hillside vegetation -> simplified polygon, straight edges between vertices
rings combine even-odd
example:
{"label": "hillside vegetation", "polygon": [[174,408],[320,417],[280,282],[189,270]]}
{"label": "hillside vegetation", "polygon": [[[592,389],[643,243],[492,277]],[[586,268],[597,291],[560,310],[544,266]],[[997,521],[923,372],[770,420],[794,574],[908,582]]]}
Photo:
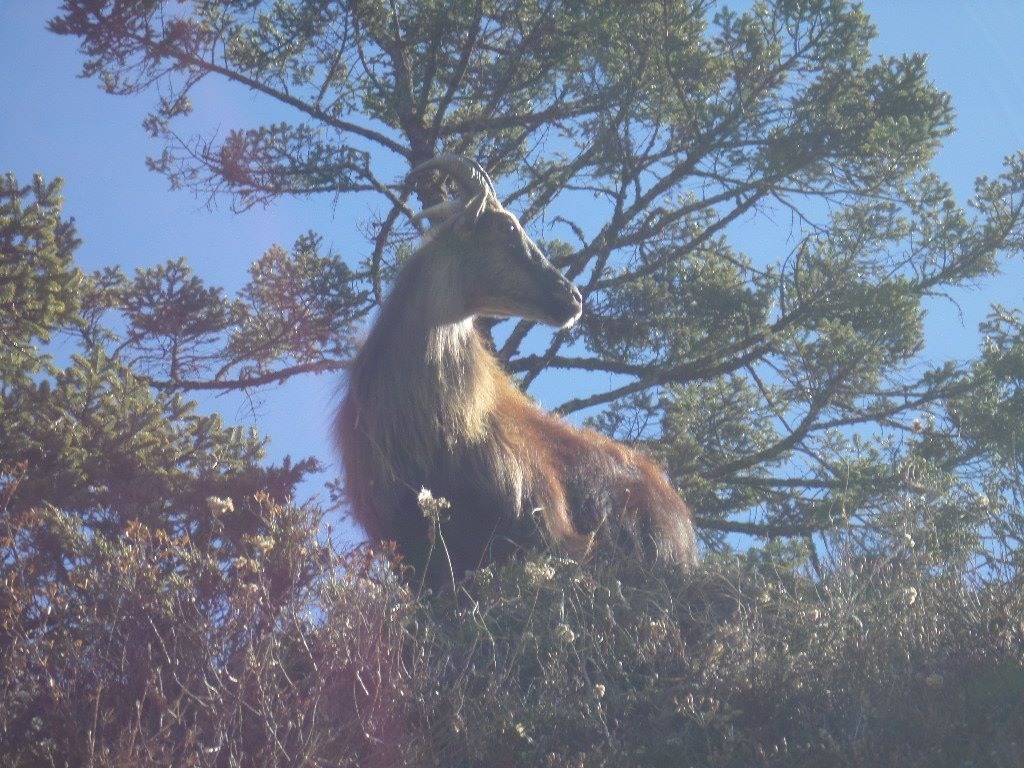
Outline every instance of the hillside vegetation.
{"label": "hillside vegetation", "polygon": [[[4,765],[333,766],[1020,766],[1024,760],[1024,599],[1012,584],[970,584],[953,573],[933,573],[913,557],[852,561],[816,578],[786,564],[782,553],[710,558],[690,576],[617,557],[582,565],[541,553],[478,573],[454,592],[419,594],[363,549],[340,558],[310,536],[310,513],[262,498],[251,503],[266,532],[246,539],[228,567],[196,541],[136,524],[116,539],[86,536],[73,518],[55,511],[37,511],[6,520],[0,534],[6,563],[0,588],[0,760]],[[67,569],[56,582],[37,577],[53,548],[65,550]]]}
{"label": "hillside vegetation", "polygon": [[[1024,154],[1010,148],[1000,171],[954,191],[932,163],[954,126],[953,100],[931,80],[924,53],[880,57],[865,9],[844,0],[757,0],[735,11],[715,0],[207,0],[64,0],[48,28],[79,46],[84,72],[108,94],[147,100],[152,169],[205,202],[243,210],[309,198],[336,203],[337,218],[264,253],[196,253],[157,264],[144,244],[88,275],[74,265],[79,240],[55,179],[0,177],[0,766],[32,766],[466,766],[1023,766],[1024,749],[1024,310],[992,305],[971,359],[942,359],[948,340],[927,338],[926,313],[992,279],[1024,252]],[[414,212],[451,196],[442,182],[403,183],[409,169],[445,151],[476,160],[493,177],[497,195],[584,298],[584,314],[573,328],[541,333],[528,321],[478,325],[525,392],[549,385],[551,409],[650,455],[693,508],[704,564],[687,575],[613,551],[582,565],[539,550],[429,594],[386,551],[338,551],[331,526],[344,525],[345,489],[329,484],[324,507],[295,503],[321,458],[267,461],[266,436],[224,423],[225,395],[252,404],[265,388],[344,371],[416,242]],[[292,425],[325,424],[331,417],[297,396]],[[215,259],[238,280],[226,289],[211,283]]]}

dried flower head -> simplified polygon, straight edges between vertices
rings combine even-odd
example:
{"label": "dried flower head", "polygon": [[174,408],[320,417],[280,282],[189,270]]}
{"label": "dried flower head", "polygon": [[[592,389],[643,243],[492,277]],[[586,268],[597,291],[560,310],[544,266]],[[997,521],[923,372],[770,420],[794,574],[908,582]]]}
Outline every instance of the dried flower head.
{"label": "dried flower head", "polygon": [[532,561],[528,561],[525,565],[524,569],[528,578],[531,583],[536,586],[553,580],[556,574],[555,570],[550,564],[544,563],[539,563]]}
{"label": "dried flower head", "polygon": [[573,630],[568,625],[561,623],[556,627],[555,634],[558,640],[563,643],[567,644],[571,643],[575,640],[576,636]]}
{"label": "dried flower head", "polygon": [[214,517],[216,517],[227,512],[234,512],[234,507],[233,500],[229,497],[220,497],[211,495],[206,498],[206,503],[209,510]]}
{"label": "dried flower head", "polygon": [[450,502],[446,499],[442,497],[434,497],[432,492],[424,486],[419,492],[417,499],[418,506],[424,516],[436,523],[440,522],[442,518],[442,512],[451,508]]}

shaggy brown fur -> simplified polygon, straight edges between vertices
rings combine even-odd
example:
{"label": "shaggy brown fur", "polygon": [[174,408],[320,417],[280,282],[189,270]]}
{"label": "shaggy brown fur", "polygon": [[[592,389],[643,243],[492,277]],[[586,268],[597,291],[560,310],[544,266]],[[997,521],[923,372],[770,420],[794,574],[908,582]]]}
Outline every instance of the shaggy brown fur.
{"label": "shaggy brown fur", "polygon": [[[352,515],[373,541],[393,540],[408,563],[434,583],[448,579],[449,558],[455,577],[548,538],[575,557],[586,557],[594,545],[625,544],[688,568],[697,558],[690,511],[658,467],[642,455],[591,430],[579,429],[536,408],[502,369],[474,326],[475,315],[525,316],[555,325],[571,325],[583,307],[577,291],[544,257],[515,220],[491,195],[477,215],[442,226],[406,263],[369,336],[350,367],[347,394],[336,416],[335,435],[344,462],[346,489]],[[416,500],[423,487],[451,502],[449,518],[432,544],[429,524]]]}

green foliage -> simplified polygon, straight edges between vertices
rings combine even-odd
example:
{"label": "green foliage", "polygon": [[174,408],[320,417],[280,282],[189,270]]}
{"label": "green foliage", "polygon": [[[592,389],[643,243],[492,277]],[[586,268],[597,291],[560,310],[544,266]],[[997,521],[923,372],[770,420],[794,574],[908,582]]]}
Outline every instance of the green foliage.
{"label": "green foliage", "polygon": [[[259,617],[243,607],[254,603],[248,575],[258,558],[262,590],[279,604],[309,584],[322,554],[308,539],[311,512],[279,507],[316,463],[312,460],[263,466],[263,441],[197,411],[196,405],[172,389],[155,389],[126,362],[129,348],[143,360],[156,360],[161,336],[185,348],[205,343],[224,321],[221,292],[204,289],[181,262],[140,272],[133,286],[116,270],[87,280],[70,265],[76,242],[70,222],[62,220],[58,183],[21,188],[7,176],[2,263],[16,312],[4,317],[4,331],[15,338],[0,354],[0,703],[0,762],[12,765],[97,765],[122,746],[120,726],[161,723],[159,696],[199,692],[206,672],[221,673],[233,646],[243,645]],[[105,351],[120,335],[102,324],[95,297],[103,292],[122,311],[131,344]],[[80,342],[62,369],[36,345],[59,331]],[[196,742],[187,740],[165,747],[170,755],[191,753]],[[80,305],[75,290],[89,288]],[[208,657],[208,666],[187,666]]]}
{"label": "green foliage", "polygon": [[[88,540],[121,535],[127,526],[141,524],[229,547],[246,535],[260,533],[260,523],[251,499],[259,491],[280,501],[291,496],[297,483],[318,465],[314,459],[263,466],[265,441],[240,429],[226,427],[218,415],[204,415],[176,388],[153,389],[152,380],[141,374],[149,364],[191,369],[201,345],[207,345],[231,315],[220,291],[205,288],[181,261],[139,272],[133,282],[115,269],[87,279],[70,265],[76,242],[70,222],[62,220],[58,183],[47,185],[38,177],[33,188],[21,189],[8,175],[8,239],[14,304],[21,309],[10,317],[6,327],[21,337],[0,356],[0,513],[15,519],[51,510]],[[49,361],[43,349],[31,345],[60,331],[79,341],[63,369]],[[57,578],[76,553],[58,538],[47,552],[50,561],[36,565],[36,578]],[[119,307],[126,331],[116,332],[101,322],[109,306]],[[229,514],[211,506],[209,499],[239,499]],[[22,199],[32,193],[38,201],[24,207]],[[89,290],[81,300],[75,292],[84,286]]]}
{"label": "green foliage", "polygon": [[[929,82],[922,55],[877,59],[869,50],[874,31],[862,9],[839,0],[773,0],[738,14],[711,2],[225,0],[197,3],[66,0],[51,29],[79,38],[86,68],[111,94],[152,93],[158,100],[145,126],[165,147],[150,165],[177,186],[242,209],[288,195],[367,193],[381,205],[364,246],[338,257],[313,233],[263,254],[235,295],[209,285],[182,259],[125,275],[118,267],[85,277],[73,269],[74,227],[62,218],[58,182],[21,187],[8,175],[0,191],[0,760],[6,764],[383,765],[1018,765],[1024,760],[1021,433],[1024,325],[1017,309],[995,308],[977,361],[923,363],[923,315],[939,297],[993,273],[1022,247],[1024,156],[1010,156],[1001,176],[979,179],[966,209],[927,165],[953,124],[949,99]],[[598,373],[558,407],[654,454],[694,505],[709,556],[692,576],[617,556],[580,565],[543,552],[481,571],[441,595],[413,595],[386,558],[332,552],[319,510],[287,503],[314,460],[263,466],[263,441],[199,413],[185,392],[253,389],[299,374],[344,369],[356,336],[416,234],[407,222],[413,189],[387,182],[441,150],[476,156],[587,299],[584,320],[537,352],[524,346],[530,323],[492,329],[499,355],[528,388],[543,372]],[[219,77],[271,101],[287,119],[203,137],[185,129],[203,79]],[[789,221],[782,234],[745,245],[743,227],[764,219]],[[60,331],[75,345],[59,368],[40,347]],[[760,537],[757,546],[733,556],[729,532]],[[445,192],[423,188],[422,203]]]}
{"label": "green foliage", "polygon": [[72,265],[72,254],[78,243],[73,223],[61,220],[61,180],[46,184],[41,176],[36,176],[31,186],[21,187],[11,173],[0,178],[0,375],[0,392],[27,372],[36,370],[43,360],[34,344],[49,341],[55,330],[73,321],[78,310],[77,291],[83,277]]}
{"label": "green foliage", "polygon": [[[497,178],[502,194],[585,295],[586,311],[573,331],[557,333],[540,353],[523,346],[531,323],[493,329],[499,355],[528,388],[545,372],[598,373],[557,406],[657,455],[698,512],[705,545],[719,548],[728,532],[807,538],[827,531],[868,552],[904,534],[906,499],[981,490],[980,462],[1002,473],[987,437],[963,443],[947,404],[988,391],[970,364],[922,363],[923,315],[938,297],[992,273],[1021,246],[1023,161],[1011,155],[1001,176],[980,179],[968,209],[927,166],[953,125],[949,97],[930,83],[923,53],[880,59],[869,51],[875,32],[864,10],[841,0],[759,1],[741,13],[707,0],[680,3],[556,0],[552,2],[353,2],[224,0],[186,5],[67,1],[50,28],[79,40],[86,68],[110,93],[157,96],[147,127],[164,146],[152,165],[175,185],[243,209],[288,195],[367,193],[376,197],[380,212],[345,261],[321,254],[312,233],[291,250],[268,250],[235,302],[198,282],[180,263],[117,285],[128,330],[106,346],[162,386],[210,389],[252,388],[306,372],[341,369],[352,352],[352,330],[369,316],[415,234],[407,222],[412,188],[387,183],[441,150],[474,156]],[[255,92],[284,119],[205,136],[187,129],[197,86],[212,77]],[[142,316],[174,317],[143,282],[171,301],[171,273],[179,272],[189,324],[138,331]],[[743,232],[753,221],[766,236],[752,245]],[[965,548],[944,555],[969,558],[970,537],[954,536]],[[422,203],[435,202],[443,190],[422,188]],[[935,485],[907,482],[906,466]],[[146,307],[135,308],[123,296],[145,297]],[[927,439],[912,426],[931,424]]]}
{"label": "green foliage", "polygon": [[252,360],[257,364],[251,369],[243,368],[241,375],[254,375],[268,372],[273,364],[283,359],[297,361],[349,357],[354,351],[353,326],[366,312],[367,293],[358,291],[358,280],[344,263],[335,257],[319,255],[321,239],[312,232],[298,239],[291,253],[274,246],[250,267],[250,282],[240,294],[240,320],[229,341],[230,350],[241,360]]}
{"label": "green foliage", "polygon": [[88,346],[105,349],[152,384],[168,391],[249,387],[283,380],[299,372],[320,372],[338,369],[353,348],[354,327],[369,309],[365,281],[334,254],[321,254],[321,238],[311,233],[300,237],[290,251],[274,245],[249,268],[250,278],[233,300],[226,297],[222,288],[208,287],[183,259],[137,271],[132,279],[115,266],[91,276],[83,312],[89,322],[84,338]]}

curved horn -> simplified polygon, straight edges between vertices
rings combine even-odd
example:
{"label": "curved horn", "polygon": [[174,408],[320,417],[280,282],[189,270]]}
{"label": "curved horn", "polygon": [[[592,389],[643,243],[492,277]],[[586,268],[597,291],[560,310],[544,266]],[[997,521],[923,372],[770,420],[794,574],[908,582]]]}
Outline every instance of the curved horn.
{"label": "curved horn", "polygon": [[432,170],[437,170],[445,173],[457,183],[462,197],[469,199],[481,193],[496,200],[496,194],[490,177],[477,162],[452,154],[443,154],[426,161],[417,166],[408,174],[407,180]]}

